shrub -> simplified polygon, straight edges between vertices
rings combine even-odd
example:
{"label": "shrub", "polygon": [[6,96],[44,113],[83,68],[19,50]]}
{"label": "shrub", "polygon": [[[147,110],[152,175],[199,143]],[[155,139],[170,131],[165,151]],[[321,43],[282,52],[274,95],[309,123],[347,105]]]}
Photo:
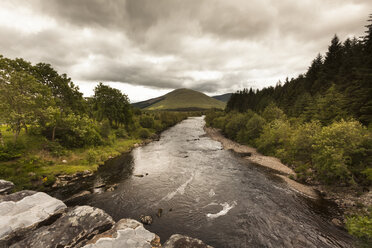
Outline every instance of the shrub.
{"label": "shrub", "polygon": [[270,104],[270,105],[266,107],[262,113],[262,117],[268,122],[272,122],[272,121],[280,119],[285,119],[286,117],[283,111],[275,105],[274,104]]}
{"label": "shrub", "polygon": [[237,141],[243,143],[247,144],[251,144],[253,145],[255,139],[259,137],[263,129],[263,127],[266,121],[259,115],[255,113],[247,122],[244,128],[239,131],[237,135]]}
{"label": "shrub", "polygon": [[0,161],[8,161],[17,158],[21,157],[22,153],[24,149],[25,148],[23,143],[19,142],[14,143],[12,142],[8,142],[2,146],[0,144]]}
{"label": "shrub", "polygon": [[57,142],[47,141],[44,145],[44,149],[49,152],[52,156],[57,157],[63,156],[67,154],[67,153],[66,149]]}
{"label": "shrub", "polygon": [[63,120],[57,137],[60,141],[63,146],[70,147],[81,147],[94,145],[98,145],[102,144],[102,140],[101,136],[97,130],[99,129],[95,122],[91,119],[86,116],[82,116],[73,114],[69,114]]}
{"label": "shrub", "polygon": [[263,131],[259,138],[256,141],[257,146],[259,151],[265,154],[272,155],[277,155],[276,149],[283,148],[285,143],[286,144],[289,140],[290,135],[292,130],[288,121],[282,120],[275,120],[270,123],[268,123],[263,127]]}
{"label": "shrub", "polygon": [[117,138],[128,139],[129,137],[129,136],[127,132],[124,128],[118,128],[118,129],[114,131],[114,133]]}
{"label": "shrub", "polygon": [[350,216],[346,218],[346,229],[347,227],[349,233],[359,238],[366,240],[372,241],[372,210],[371,212],[370,210],[368,215],[360,215]]}
{"label": "shrub", "polygon": [[140,125],[144,128],[153,128],[154,124],[154,120],[151,116],[145,115],[146,116],[141,116],[139,121]]}
{"label": "shrub", "polygon": [[341,182],[350,183],[354,183],[354,180],[366,181],[366,176],[361,172],[366,170],[371,163],[371,135],[358,121],[342,121],[335,122],[329,126],[325,127],[318,133],[314,137],[314,151],[313,156],[314,166],[320,179],[328,183]]}
{"label": "shrub", "polygon": [[226,118],[226,124],[223,131],[228,137],[234,140],[236,140],[238,132],[245,127],[246,124],[248,120],[252,117],[253,113],[253,112],[249,111],[251,112],[243,113],[245,114],[239,113],[234,114],[236,113],[229,114]]}
{"label": "shrub", "polygon": [[146,128],[141,128],[136,132],[138,132],[138,136],[143,139],[146,139],[150,137],[151,135],[150,131]]}
{"label": "shrub", "polygon": [[102,122],[100,126],[100,134],[103,138],[107,138],[110,135],[111,131],[111,126],[108,120],[106,120]]}

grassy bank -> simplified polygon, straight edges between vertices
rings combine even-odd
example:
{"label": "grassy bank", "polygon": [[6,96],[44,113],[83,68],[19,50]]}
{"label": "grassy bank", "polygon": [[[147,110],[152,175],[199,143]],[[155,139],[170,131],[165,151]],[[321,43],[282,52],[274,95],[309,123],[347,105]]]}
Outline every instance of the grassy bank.
{"label": "grassy bank", "polygon": [[188,113],[184,112],[180,113],[174,112],[170,113],[166,112],[146,112],[134,117],[135,128],[130,132],[126,132],[120,129],[113,129],[105,130],[105,137],[100,145],[71,148],[60,145],[57,141],[53,142],[49,140],[41,135],[36,135],[31,132],[27,133],[24,129],[19,134],[16,143],[14,140],[14,134],[5,124],[0,127],[5,145],[0,150],[0,178],[11,181],[15,184],[15,191],[26,189],[41,190],[51,186],[55,181],[55,176],[61,174],[74,174],[78,172],[89,171],[93,172],[108,159],[119,155],[132,149],[136,144],[141,143],[145,140],[151,139],[161,132],[190,116],[197,114],[192,112]]}
{"label": "grassy bank", "polygon": [[[124,139],[120,138],[116,139],[109,144],[93,147],[73,149],[67,149],[59,147],[59,155],[47,148],[48,141],[40,137],[26,134],[23,130],[17,143],[18,150],[17,158],[11,161],[1,162],[0,171],[0,178],[11,181],[16,185],[15,190],[29,189],[42,190],[54,183],[56,174],[71,174],[88,170],[93,171],[97,170],[98,166],[111,157],[114,157],[128,151],[137,143],[143,142],[141,138],[134,138]],[[4,143],[8,143],[13,137],[12,133],[3,126]]]}

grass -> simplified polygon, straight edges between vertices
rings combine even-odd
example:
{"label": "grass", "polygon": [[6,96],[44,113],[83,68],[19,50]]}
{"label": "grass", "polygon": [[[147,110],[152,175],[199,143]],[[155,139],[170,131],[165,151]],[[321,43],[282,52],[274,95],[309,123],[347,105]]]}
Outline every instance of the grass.
{"label": "grass", "polygon": [[186,109],[191,108],[204,109],[208,109],[215,108],[224,109],[226,104],[223,102],[210,97],[200,92],[195,91],[187,89],[177,89],[165,95],[163,100],[154,103],[146,108],[148,110],[163,110]]}
{"label": "grass", "polygon": [[[87,170],[92,171],[96,171],[99,165],[104,163],[108,159],[119,155],[130,150],[135,144],[142,141],[139,139],[116,139],[109,144],[95,147],[65,150],[63,156],[54,156],[49,152],[43,148],[47,140],[42,137],[29,135],[22,131],[17,142],[22,147],[20,155],[20,158],[6,162],[0,162],[0,179],[12,181],[15,185],[15,191],[26,189],[41,190],[53,184],[55,180],[55,176],[59,174],[73,174],[77,172],[81,172]],[[3,135],[5,144],[14,140],[13,134],[5,126],[1,126],[0,129]]]}

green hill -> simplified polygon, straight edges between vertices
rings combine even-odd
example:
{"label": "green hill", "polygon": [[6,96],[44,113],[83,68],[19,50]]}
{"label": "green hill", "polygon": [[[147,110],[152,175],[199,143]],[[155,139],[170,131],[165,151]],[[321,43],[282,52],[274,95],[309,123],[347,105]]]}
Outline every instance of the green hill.
{"label": "green hill", "polygon": [[143,109],[150,110],[198,110],[215,108],[224,109],[226,104],[223,102],[212,98],[200,92],[188,89],[177,89],[163,96],[134,104],[134,106],[147,106]]}

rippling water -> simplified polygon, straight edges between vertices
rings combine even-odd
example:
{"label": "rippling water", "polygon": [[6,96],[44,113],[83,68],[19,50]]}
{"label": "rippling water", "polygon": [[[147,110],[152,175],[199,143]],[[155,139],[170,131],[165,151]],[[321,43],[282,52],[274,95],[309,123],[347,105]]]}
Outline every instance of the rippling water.
{"label": "rippling water", "polygon": [[[160,140],[134,150],[130,153],[111,160],[101,167],[93,181],[80,184],[90,188],[93,183],[119,184],[117,190],[110,192],[98,192],[80,199],[73,204],[85,204],[98,207],[106,211],[116,220],[123,218],[131,218],[138,219],[140,214],[153,215],[154,223],[146,228],[158,234],[164,242],[171,234],[179,233],[198,238],[216,247],[352,247],[352,240],[348,234],[330,223],[330,214],[333,210],[331,205],[325,204],[307,199],[288,188],[281,179],[222,148],[221,144],[206,137],[203,130],[204,122],[203,117],[195,117],[186,120],[163,133]],[[164,212],[160,218],[156,217],[159,208]],[[141,174],[145,177],[134,176]]]}

